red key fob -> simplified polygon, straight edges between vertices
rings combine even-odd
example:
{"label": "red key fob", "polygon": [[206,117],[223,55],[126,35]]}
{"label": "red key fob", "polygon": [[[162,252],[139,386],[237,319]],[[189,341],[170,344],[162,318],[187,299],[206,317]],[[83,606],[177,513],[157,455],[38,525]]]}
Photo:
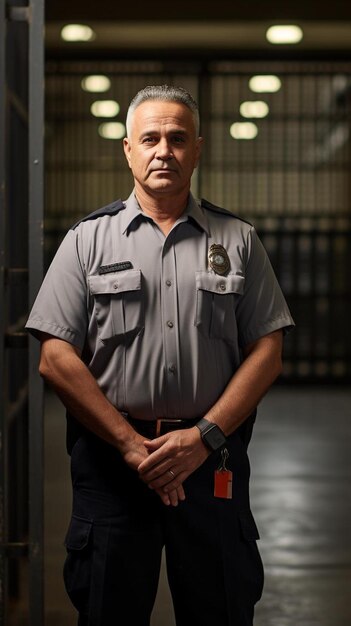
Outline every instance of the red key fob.
{"label": "red key fob", "polygon": [[227,499],[232,499],[232,472],[229,470],[216,470],[215,472],[214,495],[215,497]]}

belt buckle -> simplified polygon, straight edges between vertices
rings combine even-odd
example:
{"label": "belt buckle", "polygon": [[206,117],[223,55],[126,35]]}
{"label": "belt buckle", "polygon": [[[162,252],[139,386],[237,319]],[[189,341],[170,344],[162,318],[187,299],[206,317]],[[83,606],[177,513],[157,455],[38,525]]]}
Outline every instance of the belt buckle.
{"label": "belt buckle", "polygon": [[163,422],[164,423],[179,423],[179,424],[183,422],[183,420],[178,418],[174,419],[165,418],[161,418],[156,420],[156,437],[159,437],[161,434],[161,430]]}

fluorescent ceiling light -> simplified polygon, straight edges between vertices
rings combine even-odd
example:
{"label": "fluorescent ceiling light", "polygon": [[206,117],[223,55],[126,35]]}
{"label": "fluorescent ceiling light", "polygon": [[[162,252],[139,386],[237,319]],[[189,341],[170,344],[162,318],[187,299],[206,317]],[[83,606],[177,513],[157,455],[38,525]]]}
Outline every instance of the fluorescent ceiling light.
{"label": "fluorescent ceiling light", "polygon": [[90,41],[95,39],[96,35],[92,28],[86,25],[78,24],[70,24],[63,27],[61,31],[61,38],[66,41]]}
{"label": "fluorescent ceiling light", "polygon": [[90,110],[93,115],[97,117],[115,117],[120,112],[120,107],[117,101],[111,100],[100,100],[96,101],[91,105]]}
{"label": "fluorescent ceiling light", "polygon": [[258,75],[252,77],[249,81],[249,87],[253,92],[258,93],[273,93],[279,91],[281,87],[281,81],[279,77],[274,75]]}
{"label": "fluorescent ceiling light", "polygon": [[301,41],[303,37],[303,31],[299,26],[295,25],[274,25],[269,28],[266,33],[266,37],[269,42],[273,44],[295,44]]}
{"label": "fluorescent ceiling light", "polygon": [[107,76],[103,75],[91,75],[86,77],[81,81],[81,85],[84,91],[96,93],[108,91],[111,85],[111,81]]}
{"label": "fluorescent ceiling light", "polygon": [[249,122],[237,122],[232,124],[230,128],[230,132],[231,136],[235,139],[241,139],[248,140],[253,139],[257,136],[258,132],[258,128],[255,123]]}
{"label": "fluorescent ceiling light", "polygon": [[98,131],[100,136],[104,138],[111,139],[121,139],[126,135],[126,130],[124,124],[117,122],[108,122],[106,123],[100,124]]}
{"label": "fluorescent ceiling light", "polygon": [[262,101],[246,101],[240,104],[240,113],[243,117],[250,118],[263,118],[267,116],[269,112],[269,107],[266,102]]}

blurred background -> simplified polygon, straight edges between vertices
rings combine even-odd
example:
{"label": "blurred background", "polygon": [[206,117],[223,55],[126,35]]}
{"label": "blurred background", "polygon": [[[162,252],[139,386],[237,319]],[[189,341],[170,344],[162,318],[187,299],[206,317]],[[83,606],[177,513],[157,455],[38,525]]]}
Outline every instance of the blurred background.
{"label": "blurred background", "polygon": [[[257,611],[256,626],[349,626],[351,618],[348,602],[351,574],[350,456],[351,304],[351,194],[350,171],[351,139],[351,5],[344,2],[216,2],[189,3],[182,0],[167,6],[160,2],[123,5],[102,0],[98,3],[60,0],[0,1],[0,233],[1,261],[0,374],[1,382],[0,503],[0,625],[72,626],[76,620],[64,592],[62,583],[63,541],[70,510],[69,461],[64,452],[65,425],[63,408],[48,390],[44,392],[36,373],[38,350],[22,329],[42,276],[67,229],[80,218],[99,207],[129,195],[133,183],[122,152],[127,105],[138,90],[148,84],[175,84],[187,88],[199,103],[204,152],[193,182],[193,192],[253,222],[263,240],[298,327],[285,340],[283,375],[263,402],[251,449],[253,509],[262,535],[260,546],[266,568],[266,591]],[[175,623],[163,572],[152,626],[170,626]]]}

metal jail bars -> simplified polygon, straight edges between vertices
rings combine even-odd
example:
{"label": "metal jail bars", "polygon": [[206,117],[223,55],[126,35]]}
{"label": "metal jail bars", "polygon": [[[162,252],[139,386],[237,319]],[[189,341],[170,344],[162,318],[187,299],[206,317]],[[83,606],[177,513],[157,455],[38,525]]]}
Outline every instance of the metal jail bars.
{"label": "metal jail bars", "polygon": [[28,341],[24,326],[29,307],[38,289],[42,276],[43,172],[43,74],[43,32],[44,0],[33,0],[27,5],[19,1],[17,5],[0,0],[0,7],[0,187],[0,252],[1,264],[0,287],[1,316],[0,327],[0,378],[1,382],[0,397],[0,519],[0,624],[8,626],[19,623],[42,626],[44,622],[43,571],[43,475],[42,386],[37,373],[38,347]]}

